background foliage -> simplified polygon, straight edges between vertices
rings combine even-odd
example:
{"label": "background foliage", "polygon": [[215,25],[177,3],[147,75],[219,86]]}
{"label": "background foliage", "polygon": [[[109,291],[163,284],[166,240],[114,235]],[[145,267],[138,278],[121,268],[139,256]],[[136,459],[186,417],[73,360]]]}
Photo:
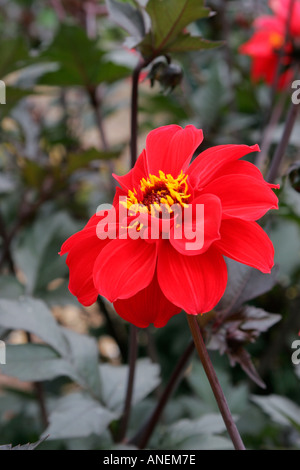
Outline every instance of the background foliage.
{"label": "background foliage", "polygon": [[[39,442],[39,449],[106,449],[135,447],[130,440],[141,427],[141,417],[150,415],[190,337],[184,314],[174,317],[164,329],[139,330],[138,357],[132,408],[126,442],[118,442],[118,433],[123,410],[128,371],[128,327],[103,298],[90,308],[83,308],[68,291],[68,269],[58,254],[62,242],[75,231],[81,229],[100,203],[111,202],[115,187],[110,173],[127,173],[129,166],[131,76],[142,54],[145,62],[139,85],[138,146],[142,150],[147,132],[161,124],[192,124],[203,129],[205,139],[201,148],[227,143],[262,144],[271,100],[271,89],[261,82],[255,86],[250,81],[250,60],[238,53],[238,48],[251,35],[251,24],[257,13],[267,11],[266,2],[210,0],[205,3],[191,0],[184,15],[179,15],[181,0],[116,2],[64,0],[60,1],[0,0],[0,29],[1,33],[0,78],[6,82],[7,103],[0,106],[0,270],[0,338],[6,342],[6,365],[0,366],[0,424],[2,449]],[[300,421],[299,370],[291,361],[292,345],[300,329],[300,255],[299,120],[291,137],[280,177],[280,210],[266,217],[264,223],[275,246],[277,268],[270,277],[233,263],[229,264],[230,280],[227,291],[217,310],[224,320],[216,332],[209,316],[202,319],[206,327],[208,345],[229,405],[247,448],[300,448]],[[193,357],[147,446],[153,449],[232,449],[209,385],[198,359]],[[263,171],[280,139],[290,96],[288,89],[277,97],[282,107],[282,117],[272,131],[264,161],[259,162]],[[217,13],[210,17],[208,6]]]}

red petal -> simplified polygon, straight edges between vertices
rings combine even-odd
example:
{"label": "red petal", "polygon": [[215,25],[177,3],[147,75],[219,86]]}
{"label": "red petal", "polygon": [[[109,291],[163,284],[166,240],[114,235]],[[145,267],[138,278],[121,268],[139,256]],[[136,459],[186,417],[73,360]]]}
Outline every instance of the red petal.
{"label": "red petal", "polygon": [[217,171],[214,177],[216,179],[222,176],[229,175],[242,175],[251,176],[259,180],[264,180],[263,176],[260,170],[253,164],[247,161],[243,160],[239,160],[227,164],[222,167],[219,171]]}
{"label": "red petal", "polygon": [[204,254],[193,256],[185,256],[179,253],[166,240],[160,247],[158,257],[158,280],[162,290],[167,298],[174,304],[180,307],[190,314],[201,314],[209,311],[214,308],[219,301],[225,291],[227,280],[227,269],[225,261],[219,251],[212,247]]}
{"label": "red petal", "polygon": [[149,173],[151,174],[158,175],[160,170],[175,177],[177,177],[181,170],[186,171],[189,163],[195,151],[201,143],[203,139],[203,132],[192,125],[188,125],[183,130],[180,126],[174,125],[159,127],[149,133],[146,140],[146,150]]}
{"label": "red petal", "polygon": [[243,145],[223,145],[209,148],[203,152],[193,161],[188,170],[189,177],[188,179],[193,188],[202,188],[210,182],[214,177],[214,176],[222,167],[224,165],[240,158],[251,152],[259,151],[258,145],[251,146]]}
{"label": "red petal", "polygon": [[222,176],[229,175],[239,175],[250,176],[259,180],[260,180],[272,188],[279,189],[280,186],[277,184],[272,184],[265,181],[263,176],[260,170],[253,164],[247,161],[242,160],[238,160],[238,161],[227,164],[222,167],[215,175],[215,179],[216,179]]}
{"label": "red petal", "polygon": [[72,294],[77,297],[79,302],[86,306],[94,303],[97,299],[98,293],[94,285],[93,278],[93,269],[95,261],[103,248],[111,241],[109,239],[100,241],[96,235],[96,228],[94,226],[77,233],[72,236],[63,244],[61,254],[69,252],[65,262],[69,268],[69,289]]}
{"label": "red petal", "polygon": [[149,285],[153,277],[156,265],[156,244],[150,244],[141,239],[134,240],[130,239],[120,239],[112,240],[106,248],[101,253],[97,259],[94,266],[94,283],[100,295],[106,297],[111,303],[119,299],[126,299],[132,296]]}
{"label": "red petal", "polygon": [[[211,194],[206,194],[200,196],[194,200],[191,205],[193,208],[193,218],[192,223],[185,222],[183,217],[182,232],[182,238],[175,239],[173,229],[170,234],[170,242],[177,251],[185,255],[193,256],[204,252],[208,250],[212,243],[220,238],[220,234],[219,230],[222,216],[222,206],[219,198]],[[198,204],[204,204],[204,219],[201,213],[200,214],[196,208]],[[185,235],[192,232],[196,234],[194,239],[187,239]],[[203,241],[202,247],[197,248],[197,243],[201,245]]]}
{"label": "red petal", "polygon": [[221,239],[216,242],[215,246],[217,246],[224,255],[237,261],[255,268],[258,269],[264,273],[269,273],[274,264],[274,248],[272,243],[268,236],[260,226],[255,222],[250,222],[237,219],[231,219],[229,220],[223,220],[221,227]]}
{"label": "red petal", "polygon": [[261,180],[251,176],[241,175],[227,175],[216,179],[205,187],[204,192],[214,194],[220,198],[222,204],[223,218],[235,217],[250,221],[256,220],[263,216],[269,209],[278,209],[278,201],[277,197],[268,184]]}
{"label": "red petal", "polygon": [[161,290],[157,280],[157,275],[155,274],[150,284],[132,297],[128,299],[117,300],[114,304],[116,312],[125,320],[141,328],[148,327],[152,322],[156,328],[164,327],[171,317],[181,312],[181,308],[174,305],[167,299]]}

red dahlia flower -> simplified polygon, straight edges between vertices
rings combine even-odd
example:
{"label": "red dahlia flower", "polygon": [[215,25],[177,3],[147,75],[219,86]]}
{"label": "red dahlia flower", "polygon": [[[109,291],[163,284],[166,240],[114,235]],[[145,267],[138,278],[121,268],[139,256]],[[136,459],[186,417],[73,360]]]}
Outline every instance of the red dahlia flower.
{"label": "red dahlia flower", "polygon": [[[203,139],[202,131],[189,124],[183,129],[175,124],[152,130],[146,138],[146,147],[140,155],[133,169],[124,176],[115,176],[120,185],[117,189],[112,208],[95,214],[81,231],[73,235],[63,244],[60,254],[68,253],[66,260],[70,273],[69,289],[84,306],[95,302],[99,294],[107,298],[121,317],[139,327],[147,327],[151,322],[157,327],[163,327],[171,317],[183,309],[189,314],[201,314],[212,310],[223,295],[227,281],[227,271],[224,256],[256,268],[265,273],[269,273],[273,265],[274,251],[271,241],[256,221],[270,209],[278,209],[278,200],[272,189],[279,187],[267,183],[258,169],[252,164],[239,158],[259,149],[257,145],[223,145],[210,148],[203,152],[190,164],[191,158]],[[191,208],[191,218],[186,221],[187,228],[196,232],[198,228],[204,237],[201,243],[189,248],[190,237],[185,230],[181,237],[175,237],[175,229],[178,225],[178,208]],[[152,222],[158,222],[158,237],[151,239],[149,228]],[[165,229],[162,206],[169,217],[169,225]],[[201,217],[197,218],[197,207],[204,207]]]}
{"label": "red dahlia flower", "polygon": [[[251,56],[253,60],[251,76],[254,81],[264,79],[268,84],[272,84],[277,72],[279,61],[281,61],[282,71],[279,78],[278,87],[283,88],[288,85],[292,78],[292,72],[290,67],[299,56],[300,46],[300,0],[294,2],[292,14],[290,19],[289,36],[287,43],[285,38],[286,34],[286,30],[289,18],[290,0],[270,0],[269,4],[275,15],[265,15],[257,18],[254,23],[255,31],[251,39],[240,47],[240,52]],[[284,48],[282,52],[279,51]]]}

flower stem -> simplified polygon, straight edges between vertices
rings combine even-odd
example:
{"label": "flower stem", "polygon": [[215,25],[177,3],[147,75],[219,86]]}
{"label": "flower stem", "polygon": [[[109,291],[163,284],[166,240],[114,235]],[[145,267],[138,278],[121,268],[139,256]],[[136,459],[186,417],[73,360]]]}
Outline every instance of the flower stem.
{"label": "flower stem", "polygon": [[123,413],[118,433],[117,441],[120,442],[124,439],[127,429],[130,416],[132,401],[135,374],[137,354],[138,345],[137,338],[137,334],[138,330],[136,326],[130,324],[129,352],[129,370],[128,377],[126,394]]}
{"label": "flower stem", "polygon": [[146,67],[152,61],[154,57],[147,60],[141,59],[138,63],[133,71],[132,77],[131,100],[131,137],[130,144],[131,164],[131,168],[133,168],[136,162],[137,158],[137,146],[138,124],[138,91],[139,79],[142,69]]}
{"label": "flower stem", "polygon": [[192,340],[180,358],[158,402],[153,412],[149,418],[143,426],[129,442],[129,444],[137,446],[140,449],[144,449],[152,435],[153,432],[169,399],[181,378],[183,373],[190,358],[195,348]]}
{"label": "flower stem", "polygon": [[191,315],[186,315],[196,348],[206,374],[210,384],[228,432],[236,450],[245,450],[245,447],[230,412],[227,402],[220,384],[214,369],[205,345],[197,319],[197,316]]}
{"label": "flower stem", "polygon": [[291,134],[295,124],[299,108],[299,105],[295,104],[291,102],[288,112],[282,137],[276,149],[273,157],[271,163],[266,179],[269,183],[273,183],[278,173],[282,159],[283,159]]}
{"label": "flower stem", "polygon": [[[41,420],[44,427],[47,428],[48,424],[49,424],[48,419],[48,415],[47,411],[45,394],[44,389],[43,383],[39,381],[34,381],[33,385],[40,410]],[[27,332],[26,331],[26,335],[27,341],[28,343],[32,343],[31,333]]]}
{"label": "flower stem", "polygon": [[131,161],[131,168],[133,168],[135,164],[137,157],[137,145],[138,123],[138,86],[140,73],[144,65],[144,61],[140,61],[135,68],[132,75],[132,79],[131,102],[131,139],[130,143]]}

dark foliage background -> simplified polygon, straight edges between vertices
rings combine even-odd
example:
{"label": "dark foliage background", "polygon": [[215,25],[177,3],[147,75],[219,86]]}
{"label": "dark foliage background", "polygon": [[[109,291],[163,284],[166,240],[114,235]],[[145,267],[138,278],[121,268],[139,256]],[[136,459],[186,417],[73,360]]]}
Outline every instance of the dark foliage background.
{"label": "dark foliage background", "polygon": [[[63,240],[83,227],[100,203],[112,202],[115,186],[111,173],[125,174],[130,168],[130,113],[131,77],[141,52],[147,61],[154,53],[139,8],[147,2],[123,2],[124,10],[115,2],[64,0],[58,1],[0,0],[0,78],[6,83],[6,103],[0,106],[0,337],[6,343],[6,364],[0,366],[0,418],[1,444],[14,446],[41,441],[38,449],[110,449],[135,447],[117,439],[127,383],[129,325],[122,321],[104,298],[90,308],[83,308],[68,291],[68,269],[58,254]],[[236,263],[229,263],[230,280],[225,296],[214,314],[223,320],[217,329],[210,315],[201,317],[211,357],[247,449],[300,448],[300,421],[299,368],[292,363],[292,343],[297,339],[300,328],[300,264],[299,121],[295,124],[278,178],[280,209],[265,217],[263,223],[274,244],[276,267],[272,276],[261,275]],[[272,98],[272,90],[263,83],[254,85],[250,78],[250,59],[238,53],[238,47],[251,36],[253,18],[269,9],[265,2],[252,0],[234,1],[210,0],[205,4],[217,13],[209,18],[195,10],[187,26],[187,39],[180,36],[160,48],[161,37],[157,36],[155,60],[142,70],[139,83],[138,150],[143,148],[147,133],[153,128],[171,123],[192,124],[203,129],[205,138],[201,150],[213,145],[230,143],[261,144],[263,152],[251,158],[265,171],[281,137],[292,90],[283,91]],[[147,445],[153,449],[232,449],[209,385],[198,359],[193,355],[183,377],[169,401]],[[164,329],[138,330],[138,357],[132,408],[127,435],[129,440],[141,428],[141,417],[150,415],[176,364],[191,339],[184,313],[173,318]],[[271,105],[280,107],[281,113],[277,123],[268,131],[268,144],[264,142]]]}

